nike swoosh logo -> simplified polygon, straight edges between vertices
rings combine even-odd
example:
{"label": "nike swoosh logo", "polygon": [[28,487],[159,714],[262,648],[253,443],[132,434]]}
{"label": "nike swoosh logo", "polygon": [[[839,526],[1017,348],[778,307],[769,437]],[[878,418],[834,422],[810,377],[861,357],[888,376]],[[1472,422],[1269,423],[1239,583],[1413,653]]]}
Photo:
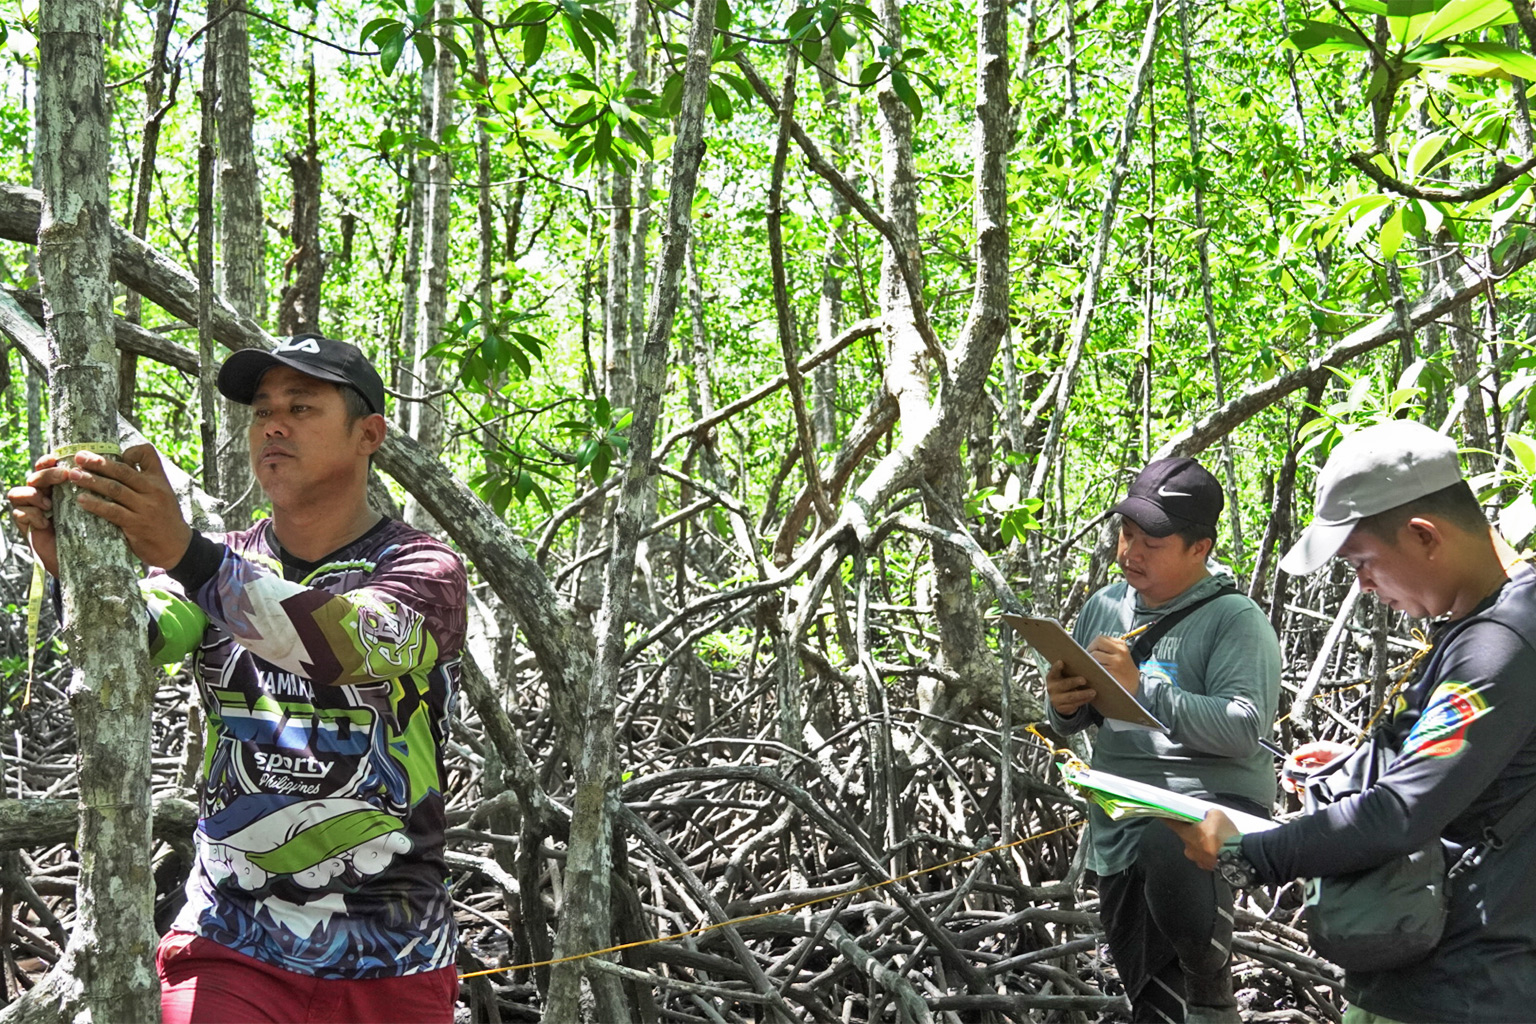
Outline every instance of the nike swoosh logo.
{"label": "nike swoosh logo", "polygon": [[1167,490],[1166,486],[1159,486],[1158,495],[1162,497],[1193,497],[1191,493]]}

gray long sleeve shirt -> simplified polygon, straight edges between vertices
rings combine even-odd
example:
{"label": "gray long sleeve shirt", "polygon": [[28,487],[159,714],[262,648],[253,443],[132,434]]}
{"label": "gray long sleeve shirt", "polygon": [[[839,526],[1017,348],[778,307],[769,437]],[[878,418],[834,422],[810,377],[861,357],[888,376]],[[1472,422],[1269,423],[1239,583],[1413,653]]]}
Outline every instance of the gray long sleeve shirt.
{"label": "gray long sleeve shirt", "polygon": [[[1277,639],[1262,610],[1246,596],[1231,593],[1209,602],[1172,627],[1142,666],[1137,700],[1169,728],[1168,734],[1119,728],[1107,721],[1094,740],[1093,768],[1202,798],[1237,796],[1267,808],[1274,803],[1276,780],[1272,757],[1259,743],[1271,735],[1279,695],[1280,655]],[[1207,596],[1233,580],[1224,573],[1205,578],[1166,604],[1150,609],[1124,581],[1110,584],[1089,598],[1073,629],[1074,638],[1085,646],[1101,635],[1118,636]],[[1147,818],[1113,822],[1096,806],[1091,806],[1088,867],[1103,876],[1125,870],[1134,861],[1141,828],[1148,826]],[[1085,707],[1067,718],[1049,710],[1050,724],[1065,735],[1095,725],[1093,713]]]}

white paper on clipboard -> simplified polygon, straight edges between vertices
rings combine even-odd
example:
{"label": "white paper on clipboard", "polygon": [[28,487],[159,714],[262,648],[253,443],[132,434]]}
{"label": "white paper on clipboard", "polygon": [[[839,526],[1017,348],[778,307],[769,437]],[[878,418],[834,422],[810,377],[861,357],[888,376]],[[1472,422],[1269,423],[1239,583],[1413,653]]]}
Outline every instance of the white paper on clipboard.
{"label": "white paper on clipboard", "polygon": [[1141,705],[1056,620],[1003,613],[1002,618],[1011,625],[1020,637],[1049,664],[1060,661],[1071,674],[1082,676],[1089,681],[1097,695],[1091,706],[1103,716],[1105,726],[1118,730],[1135,730],[1168,733],[1167,727]]}

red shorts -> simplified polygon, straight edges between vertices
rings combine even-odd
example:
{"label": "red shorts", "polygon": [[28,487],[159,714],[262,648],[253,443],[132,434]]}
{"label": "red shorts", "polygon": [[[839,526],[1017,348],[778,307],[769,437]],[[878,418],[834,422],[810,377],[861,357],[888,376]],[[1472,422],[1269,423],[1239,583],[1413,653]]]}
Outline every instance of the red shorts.
{"label": "red shorts", "polygon": [[172,931],[162,939],[155,958],[162,989],[162,1024],[394,1024],[451,1024],[459,984],[454,966],[406,976],[353,980],[318,979],[267,964],[206,939]]}

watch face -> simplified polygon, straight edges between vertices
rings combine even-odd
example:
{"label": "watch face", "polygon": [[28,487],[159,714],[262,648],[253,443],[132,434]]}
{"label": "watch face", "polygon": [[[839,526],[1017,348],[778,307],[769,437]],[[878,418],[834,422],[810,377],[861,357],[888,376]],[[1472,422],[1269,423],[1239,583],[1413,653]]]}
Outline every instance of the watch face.
{"label": "watch face", "polygon": [[1240,845],[1224,845],[1217,854],[1217,872],[1231,885],[1236,888],[1246,888],[1252,886],[1254,881],[1250,867],[1243,856]]}

